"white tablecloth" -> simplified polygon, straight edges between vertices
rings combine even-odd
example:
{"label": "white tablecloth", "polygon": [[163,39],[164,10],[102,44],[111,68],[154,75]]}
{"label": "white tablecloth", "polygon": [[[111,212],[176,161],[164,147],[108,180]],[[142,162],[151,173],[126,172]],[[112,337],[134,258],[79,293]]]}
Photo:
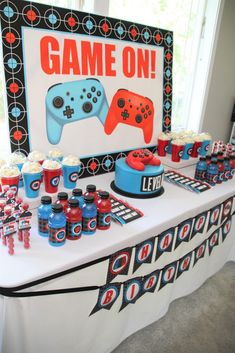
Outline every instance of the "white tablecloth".
{"label": "white tablecloth", "polygon": [[[0,353],[37,353],[41,352],[74,353],[102,353],[109,352],[129,335],[158,319],[166,313],[170,303],[177,298],[191,293],[203,284],[205,280],[214,274],[229,260],[235,260],[235,252],[234,223],[231,230],[225,241],[215,248],[210,256],[204,258],[188,271],[184,273],[172,284],[167,285],[159,291],[144,294],[135,304],[130,304],[123,310],[119,312],[122,300],[122,294],[118,298],[110,310],[101,310],[93,315],[89,316],[97,301],[98,290],[22,298],[17,298],[0,295]],[[21,244],[16,241],[15,256],[8,256],[6,247],[0,246],[0,287],[7,288],[16,287],[24,284],[94,260],[111,254],[123,248],[130,247],[159,234],[163,231],[218,204],[235,194],[235,184],[234,179],[199,195],[164,182],[165,193],[159,198],[141,200],[125,198],[132,205],[144,212],[145,216],[124,226],[112,223],[111,229],[107,231],[97,231],[95,235],[90,237],[84,236],[79,240],[74,242],[68,241],[62,248],[54,248],[48,245],[47,240],[37,235],[36,225],[32,228],[31,237],[31,249],[25,250]],[[24,291],[35,291],[90,286],[101,286],[105,284],[108,264],[108,260],[95,265],[35,286]],[[121,275],[115,278],[115,282],[122,282],[132,277],[143,276],[176,260],[191,251],[203,241],[206,235],[200,233],[187,243],[182,243],[176,250],[162,255],[156,262],[142,265],[135,273],[125,276]],[[79,181],[79,186],[84,190],[87,183],[94,183],[99,188],[111,191],[109,186],[114,177],[113,173],[94,177]],[[191,168],[182,170],[185,174],[190,175]]]}

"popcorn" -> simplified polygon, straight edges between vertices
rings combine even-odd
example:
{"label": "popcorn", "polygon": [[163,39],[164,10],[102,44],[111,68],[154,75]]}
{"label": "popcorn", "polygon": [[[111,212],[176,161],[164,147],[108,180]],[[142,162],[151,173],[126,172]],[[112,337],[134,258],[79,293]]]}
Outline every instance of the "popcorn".
{"label": "popcorn", "polygon": [[45,169],[49,169],[53,170],[60,169],[61,167],[61,165],[58,161],[54,160],[47,159],[43,162],[42,167]]}
{"label": "popcorn", "polygon": [[204,142],[205,141],[209,141],[207,140],[211,141],[211,139],[212,139],[210,134],[208,133],[202,133],[198,136],[201,136]]}
{"label": "popcorn", "polygon": [[181,146],[185,144],[184,140],[180,139],[176,139],[172,141],[172,144]]}
{"label": "popcorn", "polygon": [[15,152],[14,152],[10,155],[9,159],[10,163],[15,164],[23,164],[26,160],[27,159],[25,155],[21,152],[17,151]]}
{"label": "popcorn", "polygon": [[37,162],[33,162],[29,161],[25,163],[24,164],[22,168],[22,173],[29,173],[31,174],[38,173],[42,172],[42,166]]}
{"label": "popcorn", "polygon": [[44,153],[34,150],[36,151],[31,151],[33,152],[29,153],[28,157],[29,161],[33,161],[35,162],[42,161],[46,158]]}
{"label": "popcorn", "polygon": [[71,154],[63,158],[62,164],[64,165],[71,166],[76,166],[81,164],[81,162],[79,158],[77,156],[73,155],[71,155]]}
{"label": "popcorn", "polygon": [[20,175],[20,171],[18,167],[14,165],[7,165],[7,164],[3,166],[0,169],[0,177],[16,177]]}
{"label": "popcorn", "polygon": [[188,136],[189,137],[184,137],[183,142],[184,140],[185,144],[194,143],[194,139],[192,137]]}
{"label": "popcorn", "polygon": [[0,159],[0,168],[7,163],[6,162],[6,161],[2,159]]}
{"label": "popcorn", "polygon": [[170,140],[170,138],[169,134],[167,134],[163,132],[158,136],[158,139],[166,141],[164,140]]}
{"label": "popcorn", "polygon": [[64,157],[63,156],[63,152],[58,148],[56,148],[51,150],[50,150],[48,154],[48,157],[51,158],[55,159],[60,158]]}
{"label": "popcorn", "polygon": [[204,141],[204,140],[203,136],[199,135],[194,135],[193,137],[195,142],[200,142]]}

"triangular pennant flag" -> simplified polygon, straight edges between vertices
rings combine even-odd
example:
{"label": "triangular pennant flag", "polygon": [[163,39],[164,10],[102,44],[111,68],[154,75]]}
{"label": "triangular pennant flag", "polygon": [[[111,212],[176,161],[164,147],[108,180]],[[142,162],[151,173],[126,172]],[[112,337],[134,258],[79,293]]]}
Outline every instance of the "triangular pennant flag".
{"label": "triangular pennant flag", "polygon": [[155,262],[164,252],[171,252],[174,239],[175,231],[176,227],[175,229],[174,227],[167,230],[162,233],[157,237],[156,237],[158,242],[157,243],[155,258]]}
{"label": "triangular pennant flag", "polygon": [[210,255],[216,245],[217,246],[219,244],[219,240],[220,228],[217,229],[217,230],[213,232],[211,236],[208,238],[208,242],[209,254]]}
{"label": "triangular pennant flag", "polygon": [[110,310],[113,305],[117,299],[120,293],[121,283],[113,283],[111,284],[107,284],[103,286],[99,289],[98,299],[96,304],[92,311],[91,310],[90,316],[98,311],[102,309],[109,310]]}
{"label": "triangular pennant flag", "polygon": [[155,271],[154,271],[150,274],[143,277],[142,280],[142,291],[141,295],[143,295],[148,292],[154,293],[153,292],[155,291],[156,287],[158,284],[160,276],[160,272],[161,271],[157,270]]}
{"label": "triangular pennant flag", "polygon": [[209,211],[204,211],[206,212],[203,212],[197,216],[196,215],[195,219],[191,236],[190,240],[198,233],[203,233],[204,231],[205,226],[207,218],[208,212]]}
{"label": "triangular pennant flag", "polygon": [[223,202],[222,214],[221,219],[221,224],[223,223],[224,219],[228,218],[229,217],[230,217],[232,209],[233,202],[233,198],[231,196],[230,198]]}
{"label": "triangular pennant flag", "polygon": [[141,243],[136,246],[135,257],[134,265],[133,269],[133,273],[144,263],[151,263],[154,246],[154,244],[155,238],[151,238]]}
{"label": "triangular pennant flag", "polygon": [[176,241],[174,249],[175,249],[183,242],[187,242],[189,241],[192,229],[193,218],[191,218],[185,221],[184,221],[178,225],[178,228],[176,237]]}
{"label": "triangular pennant flag", "polygon": [[170,264],[166,265],[162,270],[160,286],[159,285],[159,290],[163,288],[166,285],[174,282],[175,276],[177,271],[178,261],[175,261]]}
{"label": "triangular pennant flag", "polygon": [[214,226],[218,225],[220,212],[222,204],[220,204],[216,206],[209,210],[209,219],[208,223],[207,232],[208,232],[210,228],[214,225]]}
{"label": "triangular pennant flag", "polygon": [[221,227],[222,231],[222,241],[223,243],[226,238],[231,228],[232,220],[230,216],[223,224]]}
{"label": "triangular pennant flag", "polygon": [[142,293],[142,279],[141,277],[138,277],[131,279],[123,283],[123,296],[122,305],[119,311],[119,312],[125,308],[128,304],[134,304],[141,295]]}
{"label": "triangular pennant flag", "polygon": [[199,259],[203,258],[204,257],[207,244],[207,238],[203,243],[196,248],[194,250],[194,262],[193,266],[195,266],[195,265]]}
{"label": "triangular pennant flag", "polygon": [[108,283],[112,281],[117,275],[127,275],[129,270],[130,262],[133,248],[129,247],[119,251],[115,253],[110,256],[108,269],[107,278],[106,282]]}
{"label": "triangular pennant flag", "polygon": [[191,252],[189,253],[180,259],[179,258],[179,263],[177,272],[176,277],[177,278],[184,272],[188,271],[190,267],[191,260],[192,258],[193,252]]}

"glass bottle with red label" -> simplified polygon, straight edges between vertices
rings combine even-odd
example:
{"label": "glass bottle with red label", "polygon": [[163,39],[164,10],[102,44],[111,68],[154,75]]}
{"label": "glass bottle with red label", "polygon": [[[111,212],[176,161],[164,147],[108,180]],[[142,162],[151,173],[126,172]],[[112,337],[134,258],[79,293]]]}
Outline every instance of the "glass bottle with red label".
{"label": "glass bottle with red label", "polygon": [[90,195],[88,196],[92,196],[94,197],[94,201],[97,206],[98,198],[99,198],[98,194],[96,190],[96,186],[93,184],[89,184],[88,186],[87,184],[85,195],[84,193],[84,197]]}
{"label": "glass bottle with red label", "polygon": [[76,199],[72,199],[71,197],[68,202],[68,207],[65,214],[66,218],[66,238],[70,240],[77,240],[81,238],[82,226],[82,212],[79,206],[79,201]]}
{"label": "glass bottle with red label", "polygon": [[110,228],[111,220],[111,202],[109,197],[109,193],[105,191],[100,191],[102,192],[99,192],[100,199],[98,200],[97,207],[97,228],[103,230],[109,229]]}
{"label": "glass bottle with red label", "polygon": [[65,215],[63,211],[63,206],[60,204],[53,204],[52,207],[52,212],[48,220],[48,236],[49,244],[53,246],[58,247],[64,245],[66,240],[66,219]]}
{"label": "glass bottle with red label", "polygon": [[68,194],[65,192],[59,192],[57,196],[58,200],[57,199],[56,204],[61,204],[63,207],[63,212],[65,213],[68,207]]}

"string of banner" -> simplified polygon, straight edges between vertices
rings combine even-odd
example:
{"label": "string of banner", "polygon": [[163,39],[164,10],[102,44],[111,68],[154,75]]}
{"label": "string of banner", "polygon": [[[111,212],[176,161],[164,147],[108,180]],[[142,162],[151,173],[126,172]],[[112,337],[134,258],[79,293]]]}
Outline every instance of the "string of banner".
{"label": "string of banner", "polygon": [[[91,315],[102,309],[110,310],[118,298],[123,287],[123,297],[121,306],[119,312],[125,308],[128,304],[133,304],[146,293],[154,293],[158,287],[158,291],[168,284],[172,283],[184,273],[190,269],[192,262],[194,267],[198,261],[204,257],[208,248],[210,256],[214,248],[225,240],[231,228],[232,218],[235,212],[232,215],[233,197],[230,198],[214,207],[182,222],[175,227],[169,229],[160,234],[132,247],[123,249],[111,255],[109,261],[106,284],[97,288],[99,289],[97,302],[90,314]],[[117,275],[127,275],[129,272],[132,254],[135,247],[135,256],[133,265],[132,274],[144,263],[151,263],[157,260],[164,252],[171,252],[177,248],[183,242],[189,242],[198,233],[208,233],[212,226],[217,226],[216,230],[198,246],[177,260],[159,269],[159,268],[146,275],[132,278],[126,281],[110,283]],[[154,247],[155,241],[157,241],[157,245],[154,252]]]}

